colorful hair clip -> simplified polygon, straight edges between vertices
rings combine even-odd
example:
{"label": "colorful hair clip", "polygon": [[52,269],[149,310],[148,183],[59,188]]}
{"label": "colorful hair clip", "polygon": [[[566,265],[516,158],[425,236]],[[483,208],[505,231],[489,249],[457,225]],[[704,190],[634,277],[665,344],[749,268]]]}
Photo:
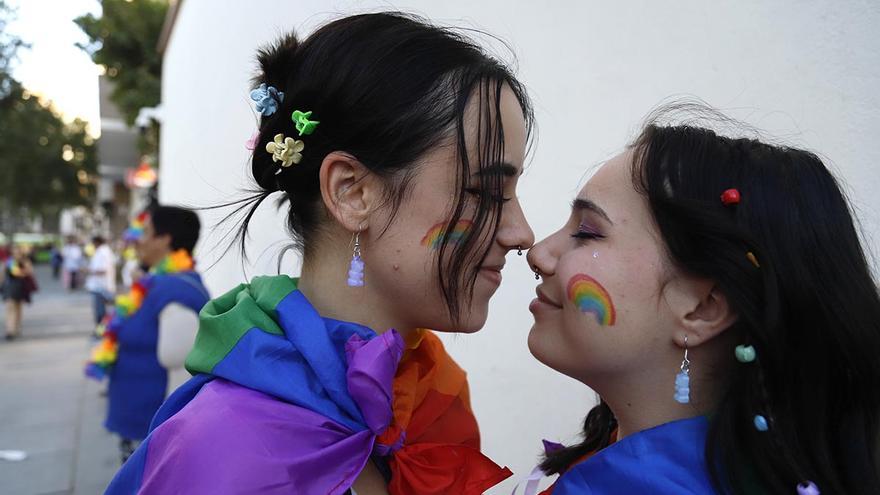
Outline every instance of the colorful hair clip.
{"label": "colorful hair clip", "polygon": [[746,255],[747,259],[757,268],[760,268],[760,265],[756,257],[753,252],[749,251]]}
{"label": "colorful hair clip", "polygon": [[756,352],[753,346],[749,345],[738,345],[735,349],[735,355],[737,360],[742,363],[749,363],[754,361],[756,357]]}
{"label": "colorful hair clip", "polygon": [[820,492],[817,486],[811,481],[808,480],[804,483],[799,483],[797,486],[797,491],[798,495],[820,495]]}
{"label": "colorful hair clip", "polygon": [[761,432],[765,432],[769,430],[769,425],[767,420],[764,416],[760,415],[755,415],[753,422],[756,429]]}
{"label": "colorful hair clip", "polygon": [[737,205],[740,201],[740,194],[738,190],[734,188],[732,188],[724,191],[721,195],[721,199],[722,203],[726,206]]}
{"label": "colorful hair clip", "polygon": [[251,137],[246,141],[245,145],[246,149],[251,151],[255,150],[259,137],[259,130],[255,130]]}
{"label": "colorful hair clip", "polygon": [[281,166],[286,168],[294,164],[298,164],[302,158],[301,152],[304,148],[304,143],[279,133],[275,135],[274,140],[266,144],[266,151],[272,154],[273,162],[281,161]]}
{"label": "colorful hair clip", "polygon": [[250,98],[256,102],[256,110],[265,116],[270,116],[276,112],[279,103],[283,102],[284,93],[277,90],[275,87],[262,83],[259,87],[251,91]]}
{"label": "colorful hair clip", "polygon": [[294,110],[291,115],[291,119],[295,124],[295,126],[300,136],[308,135],[312,134],[317,126],[321,122],[309,120],[312,114],[312,111],[303,112],[298,110]]}

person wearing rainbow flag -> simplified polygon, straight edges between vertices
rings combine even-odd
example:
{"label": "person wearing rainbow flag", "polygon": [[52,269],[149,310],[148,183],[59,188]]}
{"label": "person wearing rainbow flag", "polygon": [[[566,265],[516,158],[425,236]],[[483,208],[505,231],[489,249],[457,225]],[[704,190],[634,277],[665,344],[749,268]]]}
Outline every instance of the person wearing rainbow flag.
{"label": "person wearing rainbow flag", "polygon": [[196,343],[185,364],[194,377],[172,394],[156,414],[149,434],[110,484],[106,494],[165,494],[170,493],[384,495],[443,494],[478,495],[513,475],[481,452],[481,439],[465,371],[449,356],[436,332],[473,333],[484,327],[490,300],[499,287],[507,254],[528,249],[535,240],[515,196],[532,122],[531,103],[512,71],[466,38],[411,15],[389,12],[345,17],[325,25],[301,42],[292,32],[259,52],[260,71],[250,95],[261,115],[258,130],[250,141],[252,178],[260,188],[250,200],[230,203],[245,216],[237,237],[244,242],[254,210],[271,195],[287,207],[284,224],[302,254],[302,276],[259,276],[208,303],[202,311]]}
{"label": "person wearing rainbow flag", "polygon": [[[149,267],[149,272],[134,283],[129,293],[116,297],[114,311],[106,316],[102,324],[102,337],[86,367],[86,375],[96,379],[109,378],[107,416],[104,424],[107,429],[119,435],[123,463],[131,455],[137,442],[145,438],[152,418],[165,398],[172,367],[163,355],[163,340],[181,341],[176,334],[193,335],[186,320],[181,320],[180,314],[189,314],[193,320],[210,297],[194,267],[192,253],[199,236],[200,223],[196,214],[189,210],[175,207],[160,206],[138,217],[126,234],[136,232],[139,238],[137,248],[140,264]],[[188,344],[184,352],[193,344],[190,337]]]}

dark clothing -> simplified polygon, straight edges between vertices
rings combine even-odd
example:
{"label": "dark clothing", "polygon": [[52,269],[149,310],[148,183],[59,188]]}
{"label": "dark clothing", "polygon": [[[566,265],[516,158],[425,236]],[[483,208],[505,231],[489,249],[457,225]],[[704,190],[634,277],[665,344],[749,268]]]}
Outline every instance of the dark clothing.
{"label": "dark clothing", "polygon": [[2,287],[2,296],[3,300],[10,300],[31,303],[31,294],[30,286],[27,276],[17,277],[12,274],[10,269],[7,264],[4,268],[5,275]]}

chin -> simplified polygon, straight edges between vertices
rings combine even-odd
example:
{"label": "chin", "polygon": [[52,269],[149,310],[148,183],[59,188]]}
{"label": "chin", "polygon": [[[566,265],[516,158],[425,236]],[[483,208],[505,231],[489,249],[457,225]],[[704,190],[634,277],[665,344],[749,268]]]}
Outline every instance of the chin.
{"label": "chin", "polygon": [[536,322],[531,328],[527,337],[527,345],[530,352],[537,360],[544,364],[548,364],[542,358],[543,353],[542,352],[539,336],[537,335],[541,331],[536,330],[537,324]]}
{"label": "chin", "polygon": [[543,332],[539,324],[535,323],[531,328],[527,338],[527,343],[530,353],[541,363],[553,369],[559,370],[554,364],[552,358],[554,354],[551,349],[547,348],[548,339],[542,337]]}
{"label": "chin", "polygon": [[484,327],[487,320],[488,309],[486,305],[483,305],[478,311],[472,310],[461,319],[457,326],[453,327],[450,324],[450,329],[445,331],[457,333],[469,334],[478,332]]}
{"label": "chin", "polygon": [[458,326],[451,330],[451,332],[469,334],[478,332],[484,327],[487,319],[485,313],[481,318],[476,315],[471,315],[459,322]]}
{"label": "chin", "polygon": [[574,354],[572,349],[554,347],[542,334],[540,330],[536,330],[537,324],[531,329],[527,340],[529,351],[537,361],[557,372],[593,388],[592,382],[587,379],[594,371],[588,366],[589,358]]}

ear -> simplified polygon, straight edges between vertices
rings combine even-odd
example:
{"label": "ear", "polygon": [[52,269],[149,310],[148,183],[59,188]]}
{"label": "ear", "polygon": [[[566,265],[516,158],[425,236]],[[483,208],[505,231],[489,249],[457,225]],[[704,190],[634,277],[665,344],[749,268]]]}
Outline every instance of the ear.
{"label": "ear", "polygon": [[736,321],[737,316],[730,307],[727,297],[721,292],[713,281],[705,279],[681,278],[673,282],[669,283],[665,289],[665,298],[675,320],[676,333],[673,338],[679,347],[684,347],[684,335],[688,336],[687,346],[693,348],[711,340],[721,334]]}
{"label": "ear", "polygon": [[319,175],[321,194],[325,207],[330,215],[344,228],[351,233],[365,230],[368,226],[368,220],[372,211],[378,206],[381,195],[381,185],[375,176],[361,163],[351,155],[341,152],[332,152],[326,156],[322,162]]}

